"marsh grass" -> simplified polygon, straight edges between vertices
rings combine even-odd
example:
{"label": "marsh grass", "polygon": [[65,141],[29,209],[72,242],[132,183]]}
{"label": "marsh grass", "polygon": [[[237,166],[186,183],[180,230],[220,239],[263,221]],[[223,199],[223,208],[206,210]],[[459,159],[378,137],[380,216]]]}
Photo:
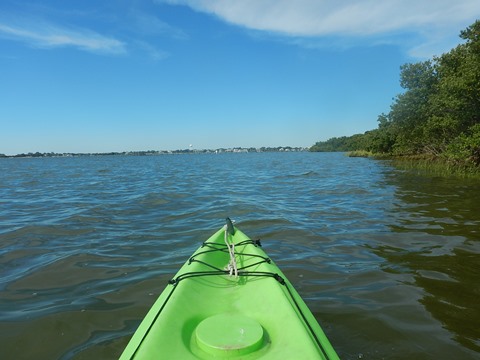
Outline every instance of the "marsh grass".
{"label": "marsh grass", "polygon": [[347,152],[345,156],[352,157],[370,157],[379,160],[390,160],[392,165],[401,170],[414,171],[420,172],[428,175],[441,176],[455,176],[469,178],[478,178],[480,181],[480,167],[471,163],[454,161],[445,158],[439,157],[420,155],[400,156],[396,156],[384,154],[377,154],[367,151],[360,150],[356,151]]}
{"label": "marsh grass", "polygon": [[437,176],[453,176],[467,178],[476,178],[480,179],[480,167],[473,164],[467,163],[455,162],[441,157],[421,156],[403,156],[401,157],[391,157],[392,165],[402,170],[417,171],[425,174]]}
{"label": "marsh grass", "polygon": [[373,157],[374,155],[373,153],[368,151],[362,150],[354,150],[356,151],[351,151],[346,153],[346,156],[351,157]]}

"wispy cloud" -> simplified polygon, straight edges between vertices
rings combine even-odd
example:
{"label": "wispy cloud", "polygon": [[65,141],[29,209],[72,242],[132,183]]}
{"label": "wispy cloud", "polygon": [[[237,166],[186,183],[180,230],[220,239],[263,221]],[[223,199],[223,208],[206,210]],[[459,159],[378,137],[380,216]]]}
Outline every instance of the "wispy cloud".
{"label": "wispy cloud", "polygon": [[248,0],[229,2],[222,0],[156,0],[160,2],[179,5],[186,5],[198,11],[212,14],[228,22],[251,29],[277,33],[290,37],[313,37],[334,36],[364,38],[372,37],[377,40],[381,36],[388,36],[392,34],[404,33],[417,36],[417,43],[409,44],[413,52],[419,48],[423,54],[428,48],[446,51],[442,46],[451,46],[451,37],[447,36],[444,44],[444,35],[454,32],[456,36],[463,28],[480,16],[480,0],[391,0],[387,1],[369,0],[294,0]]}
{"label": "wispy cloud", "polygon": [[97,53],[118,55],[126,52],[126,47],[123,42],[111,37],[104,36],[96,32],[87,29],[79,28],[68,28],[62,27],[43,21],[34,21],[31,20],[12,23],[0,22],[0,36],[13,40],[22,41],[34,47],[45,48],[68,47],[74,47],[83,50]]}
{"label": "wispy cloud", "polygon": [[131,15],[132,22],[136,31],[142,34],[147,35],[154,35],[152,36],[160,35],[179,40],[183,40],[188,38],[188,35],[184,31],[161,20],[155,16],[139,11],[134,11]]}
{"label": "wispy cloud", "polygon": [[137,40],[136,42],[135,40],[135,45],[140,49],[147,53],[150,59],[154,61],[158,61],[163,60],[167,58],[171,55],[170,53],[160,49],[153,45],[147,42]]}
{"label": "wispy cloud", "polygon": [[154,61],[158,61],[163,60],[171,56],[170,52],[163,50],[158,47],[159,39],[187,40],[190,36],[181,29],[163,21],[154,15],[149,14],[136,9],[130,12],[127,18],[127,21],[129,25],[130,41],[135,48],[147,54],[150,59]]}

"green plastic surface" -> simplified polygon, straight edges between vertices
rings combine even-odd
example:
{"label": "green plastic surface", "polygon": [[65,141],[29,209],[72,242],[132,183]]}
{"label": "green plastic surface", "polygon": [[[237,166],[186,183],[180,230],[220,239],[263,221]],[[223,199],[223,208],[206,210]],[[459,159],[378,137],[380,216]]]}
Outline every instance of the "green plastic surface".
{"label": "green plastic surface", "polygon": [[[235,257],[237,266],[251,272],[275,273],[286,281],[284,285],[272,277],[263,277],[246,275],[236,278],[227,274],[219,275],[189,277],[175,284],[168,284],[143,320],[119,359],[206,359],[218,358],[241,359],[338,359],[337,355],[315,318],[288,280],[273,261],[267,262],[257,256],[267,257],[262,248],[252,244],[235,246]],[[198,261],[187,261],[174,278],[197,272],[212,272],[212,266],[224,270],[230,261],[229,251],[210,251],[208,246],[199,248],[192,256]],[[206,242],[224,246],[225,230],[222,228],[209,238]],[[228,235],[229,242],[238,244],[250,238],[235,227],[235,235]],[[244,329],[245,340],[236,342],[231,340],[242,333]],[[217,315],[221,317],[217,327],[214,323]],[[236,350],[225,351],[229,345]],[[229,322],[224,318],[231,316]]]}

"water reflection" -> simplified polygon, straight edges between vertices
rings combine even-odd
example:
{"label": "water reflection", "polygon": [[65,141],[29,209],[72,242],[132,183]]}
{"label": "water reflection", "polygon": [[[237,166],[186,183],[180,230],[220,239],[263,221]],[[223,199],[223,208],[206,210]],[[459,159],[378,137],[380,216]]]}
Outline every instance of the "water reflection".
{"label": "water reflection", "polygon": [[395,172],[386,180],[396,187],[397,207],[396,222],[390,226],[391,230],[402,235],[391,239],[392,243],[382,243],[372,248],[373,252],[387,260],[384,271],[395,273],[411,272],[413,284],[425,290],[420,302],[431,315],[442,323],[443,327],[450,331],[455,341],[472,350],[480,352],[480,307],[478,299],[480,298],[480,232],[480,214],[478,210],[480,202],[480,183],[466,179],[433,177],[405,172]]}
{"label": "water reflection", "polygon": [[443,177],[434,177],[398,171],[388,175],[388,181],[396,186],[396,197],[401,201],[399,205],[402,216],[398,219],[399,223],[392,226],[392,230],[399,232],[417,230],[434,235],[461,236],[470,240],[480,240],[480,184],[479,180]]}

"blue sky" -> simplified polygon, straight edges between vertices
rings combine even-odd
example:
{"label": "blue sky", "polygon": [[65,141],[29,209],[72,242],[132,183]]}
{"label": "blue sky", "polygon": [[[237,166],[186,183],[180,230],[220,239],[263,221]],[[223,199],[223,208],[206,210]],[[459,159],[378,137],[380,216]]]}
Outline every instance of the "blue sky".
{"label": "blue sky", "polygon": [[123,0],[111,1],[75,0],[14,1],[2,0],[0,4],[0,153],[9,154],[32,152],[93,152],[185,149],[191,144],[197,149],[226,147],[305,146],[336,136],[352,135],[376,128],[378,115],[388,111],[393,97],[402,91],[399,85],[399,67],[404,63],[421,61],[449,50],[461,42],[458,33],[480,17],[480,1],[476,0],[322,0]]}

